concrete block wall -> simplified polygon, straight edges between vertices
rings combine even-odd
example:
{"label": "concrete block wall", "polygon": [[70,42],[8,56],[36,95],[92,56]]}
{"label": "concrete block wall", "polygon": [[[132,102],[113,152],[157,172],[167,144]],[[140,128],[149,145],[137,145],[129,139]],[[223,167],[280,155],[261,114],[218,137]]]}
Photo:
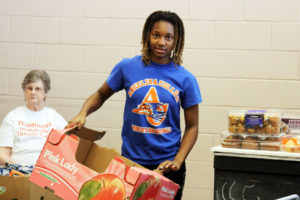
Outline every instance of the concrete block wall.
{"label": "concrete block wall", "polygon": [[[48,0],[0,0],[0,121],[12,108],[25,103],[21,87],[21,82],[25,74],[32,69],[43,69],[49,72],[52,79],[52,88],[47,97],[47,105],[54,108],[69,121],[78,112],[84,100],[102,84],[115,64],[123,57],[130,57],[140,52],[141,31],[146,17],[153,11],[158,9],[175,11],[183,18],[186,30],[186,44],[184,54],[184,66],[197,77],[204,100],[200,107],[199,130],[198,140],[187,160],[188,171],[183,200],[206,200],[213,199],[213,185],[214,181],[213,158],[210,148],[220,144],[220,135],[226,128],[226,113],[231,109],[281,109],[285,112],[300,113],[300,0],[163,0]],[[106,130],[107,134],[100,144],[120,150],[121,141],[120,134],[125,95],[121,92],[114,95],[102,108],[87,119],[87,126],[99,130]]]}

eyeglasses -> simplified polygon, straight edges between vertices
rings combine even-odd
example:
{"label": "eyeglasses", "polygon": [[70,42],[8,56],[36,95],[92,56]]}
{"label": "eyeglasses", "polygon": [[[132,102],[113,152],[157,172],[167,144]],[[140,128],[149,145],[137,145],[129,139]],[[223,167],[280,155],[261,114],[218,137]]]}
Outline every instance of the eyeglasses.
{"label": "eyeglasses", "polygon": [[27,86],[26,85],[25,90],[31,91],[32,92],[33,91],[40,92],[44,91],[44,89],[40,87],[35,87]]}

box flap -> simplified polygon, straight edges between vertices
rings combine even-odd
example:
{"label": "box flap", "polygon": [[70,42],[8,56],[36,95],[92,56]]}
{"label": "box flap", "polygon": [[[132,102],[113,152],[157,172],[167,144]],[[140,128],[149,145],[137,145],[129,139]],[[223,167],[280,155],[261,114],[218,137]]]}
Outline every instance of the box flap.
{"label": "box flap", "polygon": [[124,179],[125,183],[132,184],[130,185],[135,185],[137,182],[140,175],[140,172],[136,170],[134,170],[135,168],[125,164],[124,160],[120,157],[115,157],[110,163],[108,167],[106,169],[105,173],[114,174],[118,176],[123,179]]}
{"label": "box flap", "polygon": [[87,157],[84,164],[85,165],[90,168],[98,172],[99,173],[103,173],[106,169],[110,162],[112,158],[116,158],[114,157],[119,156],[121,155],[114,149],[110,149],[102,147],[94,143],[91,148]]}
{"label": "box flap", "polygon": [[[77,150],[75,156],[76,159],[79,163],[84,164],[91,147],[92,147],[93,143],[93,141],[82,138],[80,138],[78,148],[77,146]],[[75,135],[70,135],[73,136]]]}
{"label": "box flap", "polygon": [[105,131],[100,132],[90,129],[83,127],[80,129],[75,128],[77,127],[72,127],[72,128],[61,130],[52,129],[51,133],[49,136],[48,140],[51,144],[56,145],[67,135],[69,135],[73,138],[80,142],[75,156],[78,162],[80,163],[84,163],[85,161],[86,156],[88,153],[93,142],[100,139],[105,135]]}
{"label": "box flap", "polygon": [[48,139],[50,143],[54,145],[59,143],[59,142],[61,139],[63,135],[64,134],[62,134],[58,131],[54,129],[52,129],[51,134],[50,134]]}
{"label": "box flap", "polygon": [[71,135],[72,134],[73,134],[81,138],[83,138],[91,141],[95,141],[100,139],[105,135],[105,131],[100,131],[102,132],[96,131],[88,128],[82,127],[81,129],[77,129],[76,127],[66,131],[65,134]]}

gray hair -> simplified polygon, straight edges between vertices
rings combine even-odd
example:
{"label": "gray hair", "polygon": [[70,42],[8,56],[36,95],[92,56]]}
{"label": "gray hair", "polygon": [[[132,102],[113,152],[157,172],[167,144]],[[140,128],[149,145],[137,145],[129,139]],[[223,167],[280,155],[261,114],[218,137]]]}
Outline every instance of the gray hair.
{"label": "gray hair", "polygon": [[51,81],[49,76],[47,72],[42,70],[33,70],[29,72],[28,72],[24,78],[24,79],[22,83],[22,87],[24,91],[27,84],[41,80],[43,84],[45,93],[47,93],[51,88],[50,83]]}

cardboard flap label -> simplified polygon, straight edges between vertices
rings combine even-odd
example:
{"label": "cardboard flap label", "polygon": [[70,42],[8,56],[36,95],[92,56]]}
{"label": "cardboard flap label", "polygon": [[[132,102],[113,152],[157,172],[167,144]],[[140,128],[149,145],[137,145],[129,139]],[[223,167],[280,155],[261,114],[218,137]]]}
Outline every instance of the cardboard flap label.
{"label": "cardboard flap label", "polygon": [[126,196],[130,197],[134,188],[134,187],[138,180],[140,176],[140,172],[136,171],[137,170],[132,170],[133,168],[126,165],[122,159],[118,157],[117,157],[112,160],[111,161],[105,172],[105,173],[114,174],[118,176],[120,178],[124,180],[124,182],[126,190]]}
{"label": "cardboard flap label", "polygon": [[48,139],[50,143],[54,145],[59,143],[61,139],[64,134],[54,129],[52,129],[50,136],[49,134],[49,139]]}
{"label": "cardboard flap label", "polygon": [[132,185],[135,185],[138,180],[140,173],[139,171],[135,170],[135,168],[127,166],[124,162],[120,157],[117,157],[112,160],[106,170],[106,173],[111,173],[115,174],[124,180],[128,183]]}
{"label": "cardboard flap label", "polygon": [[126,181],[127,182],[133,185],[135,185],[140,175],[140,172],[139,172],[133,168],[131,166],[127,171],[125,179]]}

